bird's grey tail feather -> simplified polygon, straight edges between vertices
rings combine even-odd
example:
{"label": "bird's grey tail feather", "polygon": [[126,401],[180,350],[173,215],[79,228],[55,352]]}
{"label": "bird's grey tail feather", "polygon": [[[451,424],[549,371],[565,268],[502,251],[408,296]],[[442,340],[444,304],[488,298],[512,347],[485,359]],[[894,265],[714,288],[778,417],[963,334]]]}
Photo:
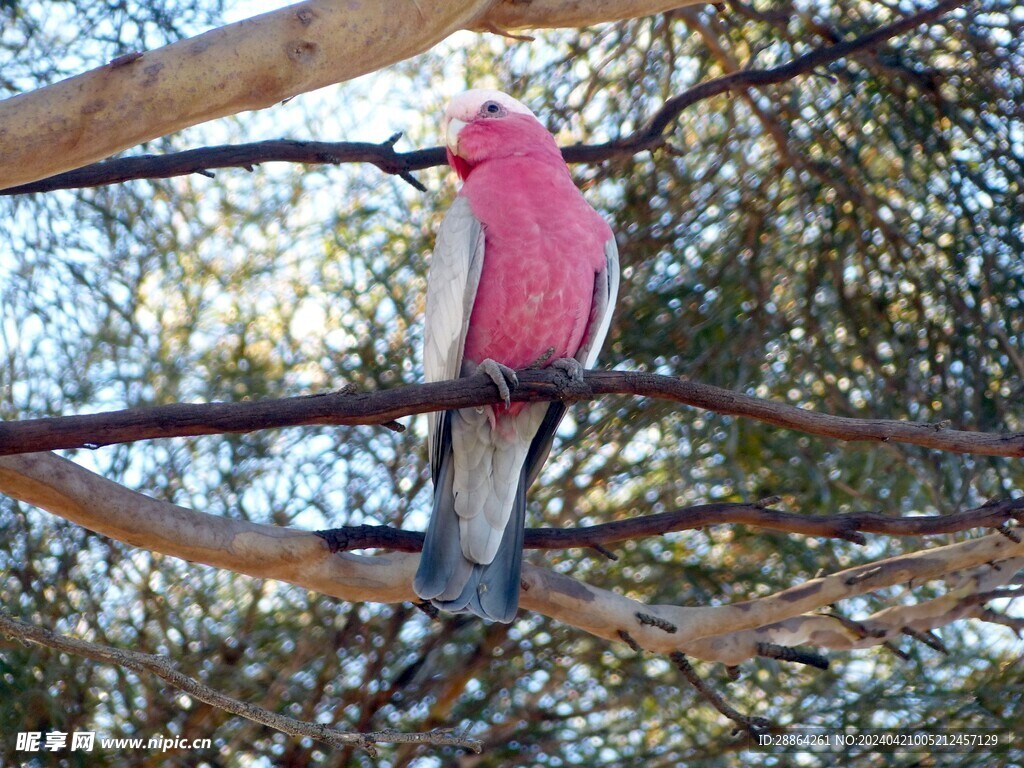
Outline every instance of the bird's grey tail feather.
{"label": "bird's grey tail feather", "polygon": [[458,515],[454,507],[452,456],[449,443],[439,462],[436,479],[434,507],[426,535],[420,563],[413,585],[418,596],[449,612],[470,612],[486,619],[507,623],[514,620],[518,607],[525,513],[526,471],[522,470],[512,511],[494,560],[489,565],[475,564],[466,559],[461,547]]}
{"label": "bird's grey tail feather", "polygon": [[435,607],[452,612],[468,611],[484,618],[504,623],[512,623],[517,613],[520,589],[520,581],[526,508],[525,497],[526,485],[524,469],[520,475],[520,479],[512,510],[494,560],[487,565],[473,564],[470,577],[458,596],[448,600],[434,600]]}
{"label": "bird's grey tail feather", "polygon": [[413,587],[418,596],[425,600],[450,599],[459,594],[472,573],[472,565],[461,552],[459,522],[454,506],[453,479],[453,462],[450,445],[440,458],[436,473],[433,511],[426,534],[420,562],[414,581]]}

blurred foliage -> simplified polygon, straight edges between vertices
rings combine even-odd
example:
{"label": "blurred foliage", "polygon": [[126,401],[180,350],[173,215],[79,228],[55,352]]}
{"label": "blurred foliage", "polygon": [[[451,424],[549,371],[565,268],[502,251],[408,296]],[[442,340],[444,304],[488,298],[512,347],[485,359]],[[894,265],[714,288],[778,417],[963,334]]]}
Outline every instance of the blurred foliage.
{"label": "blurred foliage", "polygon": [[[1024,9],[998,0],[977,5],[866,54],[779,86],[706,100],[684,113],[664,150],[572,170],[620,235],[624,285],[604,364],[683,376],[833,414],[949,422],[960,429],[1024,430]],[[188,672],[231,695],[297,717],[353,729],[467,727],[487,744],[481,758],[436,749],[384,748],[380,760],[290,739],[176,694],[156,679],[0,639],[0,763],[87,765],[329,766],[791,764],[794,755],[739,754],[729,743],[731,726],[691,690],[672,665],[525,612],[509,627],[448,615],[436,623],[410,606],[357,605],[132,549],[12,501],[0,498],[0,603],[17,617],[93,641],[171,655]],[[266,168],[3,200],[0,221],[0,418],[15,419],[162,403],[277,397],[355,385],[366,390],[417,381],[426,253],[455,189],[444,168],[422,173],[426,196],[370,167]],[[463,32],[433,51],[359,81],[160,140],[162,151],[280,136],[377,140],[402,129],[407,147],[436,145],[437,117],[446,98],[469,84],[499,86],[527,100],[564,142],[606,140],[638,127],[669,97],[700,81],[748,66],[765,67],[886,23],[915,5],[855,0],[745,3],[733,0],[597,28],[539,33],[534,44]],[[576,407],[531,502],[532,525],[590,524],[710,500],[752,500],[779,493],[790,508],[811,515],[872,508],[893,514],[939,514],[1023,491],[1021,461],[947,455],[908,446],[844,444],[657,402],[612,398]],[[112,447],[71,457],[146,494],[214,513],[310,529],[367,522],[423,527],[430,496],[421,418],[402,436],[382,429],[298,429]],[[766,660],[748,662],[732,683],[717,665],[697,666],[739,709],[787,725],[1018,728],[1024,714],[1019,640],[1004,626],[966,621],[940,631],[948,657],[907,638],[904,659],[883,648],[833,656],[831,671],[810,671]],[[765,595],[825,572],[966,536],[903,540],[872,537],[868,547],[741,528],[719,527],[627,543],[613,563],[588,550],[528,555],[531,560],[643,600],[708,606]],[[86,4],[0,3],[0,88],[19,92],[219,22],[218,2]],[[180,735],[214,740],[208,752],[14,753],[16,730],[96,730],[101,737]],[[846,755],[848,765],[1021,765],[1021,749],[999,755]],[[935,584],[847,601],[836,608],[852,618],[942,592]],[[832,765],[830,754],[801,764]]]}

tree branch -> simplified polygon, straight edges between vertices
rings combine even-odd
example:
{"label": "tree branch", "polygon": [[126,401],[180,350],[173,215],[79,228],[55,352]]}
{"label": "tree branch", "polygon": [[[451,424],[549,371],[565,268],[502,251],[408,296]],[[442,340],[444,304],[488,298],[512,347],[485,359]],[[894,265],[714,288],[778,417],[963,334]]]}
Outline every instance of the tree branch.
{"label": "tree branch", "polygon": [[594,0],[582,4],[535,0],[503,14],[516,0],[380,0],[364,3],[338,3],[333,0],[307,0],[153,50],[120,56],[106,65],[33,92],[17,95],[0,103],[0,188],[24,184],[90,163],[137,144],[215,118],[273,105],[293,96],[377,70],[423,52],[461,28],[501,30],[501,19],[539,28],[596,23],[656,13],[697,0]]}
{"label": "tree branch", "polygon": [[337,748],[354,745],[376,754],[375,743],[411,743],[461,747],[480,753],[482,744],[477,740],[460,736],[449,730],[440,730],[422,733],[406,733],[387,731],[360,733],[340,731],[323,724],[301,721],[231,697],[179,671],[173,661],[167,657],[130,650],[104,646],[59,634],[15,619],[0,609],[0,632],[10,637],[104,663],[115,664],[139,673],[146,672],[152,673],[190,696],[220,709],[296,737],[307,737]]}
{"label": "tree branch", "polygon": [[990,609],[979,608],[974,612],[974,617],[986,622],[1002,625],[1012,630],[1019,638],[1024,639],[1024,618],[1012,617],[1003,614]]}
{"label": "tree branch", "polygon": [[[992,599],[989,595],[1000,592],[999,587],[1014,580],[1018,570],[1024,563],[1024,558],[1020,556],[996,562],[980,564],[946,574],[942,579],[959,583],[942,596],[917,603],[902,603],[886,608],[858,621],[852,621],[836,614],[807,613],[751,629],[697,639],[688,645],[690,655],[734,665],[759,654],[765,644],[786,646],[811,645],[821,648],[849,650],[888,645],[898,651],[892,642],[902,636],[925,633],[965,618],[980,618],[979,603]],[[924,556],[919,553],[881,561],[873,566],[861,566],[880,576],[888,569],[899,566],[908,557]],[[825,578],[840,577],[847,587],[855,587],[860,582],[848,572]],[[940,557],[948,548],[933,550]]]}
{"label": "tree branch", "polygon": [[[604,639],[621,642],[627,635],[637,647],[660,654],[678,651],[692,657],[734,665],[757,655],[757,642],[850,649],[876,644],[909,626],[922,632],[969,615],[977,606],[963,604],[969,595],[992,591],[1013,580],[1024,559],[1024,544],[995,533],[979,538],[877,561],[811,580],[766,597],[715,607],[687,607],[669,604],[647,605],[628,597],[525,562],[520,605]],[[277,579],[344,600],[386,602],[418,602],[411,585],[420,558],[415,554],[389,553],[366,556],[331,552],[325,540],[311,533],[212,515],[156,500],[118,485],[53,454],[42,453],[0,458],[0,492],[46,510],[103,535],[156,552],[257,577]],[[914,606],[901,605],[864,620],[877,626],[867,637],[834,616],[808,615],[842,600],[893,586],[942,578],[951,586],[949,595]]]}
{"label": "tree branch", "polygon": [[[247,432],[292,426],[385,424],[405,415],[500,403],[496,388],[489,378],[482,374],[467,378],[363,393],[346,391],[254,402],[160,405],[96,414],[0,422],[0,456],[57,449],[90,448],[147,439]],[[511,400],[524,402],[575,401],[613,394],[659,398],[726,415],[740,416],[809,434],[849,441],[899,442],[956,453],[1024,457],[1024,432],[998,434],[947,429],[945,425],[833,416],[692,381],[648,373],[616,371],[586,371],[582,383],[571,383],[558,369],[522,370]]]}
{"label": "tree branch", "polygon": [[786,646],[762,641],[757,644],[758,655],[766,658],[770,658],[791,663],[802,664],[822,670],[828,670],[830,665],[827,657],[817,652],[791,646]]}
{"label": "tree branch", "polygon": [[253,166],[267,162],[288,162],[310,164],[370,163],[384,172],[410,179],[413,171],[443,165],[447,162],[443,146],[399,153],[393,148],[399,134],[381,143],[274,140],[232,145],[212,146],[163,155],[144,155],[123,157],[92,164],[27,184],[0,190],[0,195],[14,195],[74,188],[94,187],[147,178],[167,178],[195,173],[207,174],[216,169],[235,167],[252,170]]}
{"label": "tree branch", "polygon": [[[527,528],[524,537],[524,549],[547,550],[580,547],[598,548],[618,542],[720,524],[741,524],[765,529],[811,536],[839,538],[862,544],[867,542],[862,533],[875,533],[893,536],[925,536],[945,534],[979,528],[997,528],[1012,520],[1024,524],[1024,498],[991,501],[980,507],[948,515],[932,516],[894,517],[868,512],[813,517],[781,511],[753,504],[731,503],[714,503],[681,508],[670,512],[634,517],[602,524],[565,529]],[[379,525],[348,526],[317,532],[335,552],[369,549],[384,549],[406,552],[421,552],[423,541],[423,533]]]}
{"label": "tree branch", "polygon": [[772,726],[771,720],[761,717],[744,715],[733,707],[719,694],[698,675],[684,654],[677,650],[669,654],[670,659],[676,667],[703,698],[722,714],[737,724],[738,727],[750,734],[754,734],[769,730]]}
{"label": "tree branch", "polygon": [[[370,163],[386,173],[398,175],[423,189],[410,173],[446,163],[444,148],[438,147],[403,153],[393,150],[399,134],[382,143],[299,141],[280,140],[201,148],[162,156],[148,155],[121,158],[93,164],[37,181],[3,190],[0,194],[9,195],[98,186],[145,178],[164,178],[195,173],[208,173],[214,169],[236,167],[249,169],[263,162],[293,162],[311,164]],[[944,0],[932,8],[921,11],[853,39],[811,51],[785,64],[770,68],[742,70],[701,83],[668,100],[643,127],[625,137],[597,145],[575,145],[563,148],[563,155],[568,163],[596,163],[653,149],[664,143],[666,132],[683,111],[701,101],[726,92],[770,86],[788,81],[845,57],[871,49],[892,38],[937,19],[954,9],[966,4],[970,0]],[[513,4],[513,7],[536,9],[536,3]]]}

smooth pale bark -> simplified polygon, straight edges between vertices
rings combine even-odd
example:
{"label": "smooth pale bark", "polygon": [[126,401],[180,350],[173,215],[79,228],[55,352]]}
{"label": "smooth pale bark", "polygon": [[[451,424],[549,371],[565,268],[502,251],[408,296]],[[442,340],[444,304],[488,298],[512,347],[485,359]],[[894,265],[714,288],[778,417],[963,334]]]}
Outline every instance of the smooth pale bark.
{"label": "smooth pale bark", "polygon": [[570,2],[496,2],[489,0],[310,0],[204,33],[137,56],[125,56],[95,70],[0,102],[0,189],[27,183],[94,162],[137,144],[212,119],[273,105],[287,98],[374,71],[425,51],[460,28],[501,30],[507,27],[575,26],[657,12],[696,0],[653,0]]}
{"label": "smooth pale bark", "polygon": [[700,0],[504,0],[494,3],[472,28],[482,31],[552,28],[582,27],[600,23],[652,15],[685,6],[703,4]]}
{"label": "smooth pale bark", "polygon": [[324,540],[307,532],[216,516],[150,498],[104,478],[54,454],[38,453],[2,459],[0,465],[0,491],[106,536],[156,552],[257,577],[278,579],[348,600],[370,599],[391,602],[416,599],[410,585],[419,557],[401,554],[366,557],[347,554],[331,555]]}
{"label": "smooth pale bark", "polygon": [[[970,597],[1005,583],[1016,574],[1024,553],[1024,544],[996,534],[872,563],[813,580],[760,599],[717,607],[689,607],[667,604],[649,605],[524,562],[521,605],[607,640],[629,642],[658,654],[678,651],[706,660],[734,664],[757,654],[757,642],[797,642],[835,648],[854,648],[877,643],[909,626],[923,630],[978,613]],[[330,553],[325,541],[312,533],[215,516],[153,499],[112,482],[54,454],[38,453],[0,458],[0,491],[109,537],[153,551],[254,576],[277,579],[350,601],[400,602],[417,600],[410,585],[420,556],[395,552],[370,556]],[[851,631],[835,618],[806,615],[841,600],[907,582],[921,583],[931,579],[945,579],[951,591],[946,597],[913,606],[899,606],[869,617],[862,623],[871,635]]]}

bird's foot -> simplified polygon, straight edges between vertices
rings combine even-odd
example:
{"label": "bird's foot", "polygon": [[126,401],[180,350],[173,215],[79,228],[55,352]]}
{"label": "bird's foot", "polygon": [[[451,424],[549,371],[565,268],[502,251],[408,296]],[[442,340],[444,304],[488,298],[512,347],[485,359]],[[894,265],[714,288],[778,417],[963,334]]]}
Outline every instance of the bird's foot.
{"label": "bird's foot", "polygon": [[574,358],[557,358],[551,362],[550,367],[564,371],[572,384],[581,383],[584,377],[584,367],[579,361]]}
{"label": "bird's foot", "polygon": [[496,386],[506,406],[510,406],[510,384],[512,388],[518,386],[518,377],[514,370],[489,358],[480,363],[477,370],[487,375]]}

